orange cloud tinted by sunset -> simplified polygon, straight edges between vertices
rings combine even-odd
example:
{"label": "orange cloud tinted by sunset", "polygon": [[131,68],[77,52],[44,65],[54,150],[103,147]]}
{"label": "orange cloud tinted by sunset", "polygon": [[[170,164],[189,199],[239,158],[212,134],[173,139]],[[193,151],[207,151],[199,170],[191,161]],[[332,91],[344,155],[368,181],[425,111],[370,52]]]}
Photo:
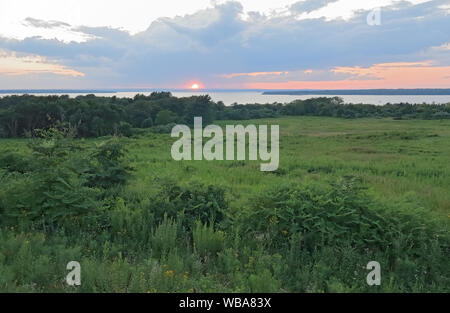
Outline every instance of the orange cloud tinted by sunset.
{"label": "orange cloud tinted by sunset", "polygon": [[357,66],[353,67],[336,67],[330,71],[337,74],[347,74],[351,77],[342,80],[328,81],[307,81],[267,82],[251,82],[246,85],[247,88],[263,89],[350,89],[373,88],[450,88],[450,66],[434,66],[431,61],[425,61],[423,62],[405,62],[383,63],[374,65],[366,68]]}
{"label": "orange cloud tinted by sunset", "polygon": [[281,71],[277,72],[257,72],[243,73],[239,73],[225,74],[221,75],[221,77],[230,79],[230,78],[247,76],[248,77],[266,76],[271,75],[286,75],[290,72],[284,71]]}
{"label": "orange cloud tinted by sunset", "polygon": [[0,50],[0,75],[17,75],[40,74],[49,74],[63,75],[75,77],[81,77],[85,76],[84,73],[79,72],[59,64],[48,61],[44,57],[36,55],[19,56],[15,53],[10,53]]}

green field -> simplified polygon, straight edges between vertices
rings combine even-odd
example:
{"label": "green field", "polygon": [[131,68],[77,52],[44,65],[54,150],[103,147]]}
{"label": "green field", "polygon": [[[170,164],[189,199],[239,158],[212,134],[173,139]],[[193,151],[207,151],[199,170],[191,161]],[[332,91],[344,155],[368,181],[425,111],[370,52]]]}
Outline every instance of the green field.
{"label": "green field", "polygon": [[[67,188],[82,196],[61,201],[62,189],[42,190],[38,188],[40,177],[32,171],[19,173],[3,168],[1,172],[0,213],[3,221],[0,236],[0,291],[132,292],[385,292],[450,291],[449,233],[450,193],[450,120],[345,119],[322,117],[285,117],[242,121],[243,124],[276,124],[280,126],[280,166],[276,172],[260,172],[258,161],[173,161],[170,154],[171,144],[176,140],[168,134],[157,134],[144,130],[130,137],[117,139],[128,149],[122,161],[134,168],[125,184],[108,188],[91,187],[87,192],[78,182],[78,174],[68,174]],[[68,206],[81,203],[84,192],[95,202],[85,213],[53,217],[53,222],[23,213],[37,203],[63,203]],[[53,163],[45,163],[47,170],[87,162],[88,150],[110,138],[69,139],[82,147]],[[27,139],[0,139],[0,152],[21,154],[27,163],[31,153]],[[82,286],[72,287],[65,284],[66,264],[73,259],[81,263]],[[372,260],[380,261],[382,271],[382,286],[367,286],[365,265]],[[27,200],[27,189],[33,196],[40,195],[44,201]],[[217,121],[219,126],[242,122]]]}
{"label": "green field", "polygon": [[[434,121],[414,120],[398,121],[390,119],[355,119],[351,120],[319,117],[288,117],[284,118],[249,120],[241,124],[275,124],[280,125],[280,167],[277,173],[259,172],[260,161],[187,161],[173,162],[170,153],[170,145],[174,140],[168,135],[147,134],[138,139],[131,139],[129,147],[134,166],[138,169],[136,181],[132,188],[138,187],[144,189],[150,185],[155,177],[170,177],[185,185],[195,181],[227,187],[231,205],[237,208],[246,204],[251,196],[283,183],[310,180],[324,181],[347,175],[354,175],[362,178],[364,182],[377,196],[391,200],[408,198],[416,205],[446,216],[450,213],[450,121]],[[217,125],[238,124],[242,122],[220,121]]]}

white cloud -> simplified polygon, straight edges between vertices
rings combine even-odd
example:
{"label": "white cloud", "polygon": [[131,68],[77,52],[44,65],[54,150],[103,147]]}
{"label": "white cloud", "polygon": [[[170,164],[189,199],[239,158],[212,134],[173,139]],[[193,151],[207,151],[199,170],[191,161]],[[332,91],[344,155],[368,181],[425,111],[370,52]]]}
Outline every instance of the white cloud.
{"label": "white cloud", "polygon": [[[343,78],[328,70],[336,66],[349,67],[368,67],[372,65],[393,62],[412,62],[426,60],[436,60],[439,65],[449,65],[448,50],[428,48],[448,44],[448,34],[444,31],[450,27],[450,21],[443,10],[437,8],[442,1],[413,6],[404,1],[396,6],[383,8],[383,23],[381,27],[372,27],[367,25],[364,11],[359,11],[348,21],[341,19],[326,21],[322,19],[308,19],[296,20],[297,11],[282,12],[289,6],[288,1],[275,3],[283,9],[274,12],[248,13],[248,19],[242,19],[246,7],[237,2],[214,6],[187,15],[156,19],[143,31],[135,34],[107,27],[82,27],[58,14],[42,16],[25,17],[18,23],[30,31],[49,32],[60,31],[75,32],[77,36],[87,36],[93,40],[65,43],[53,39],[49,33],[47,39],[30,38],[23,40],[10,40],[0,37],[0,47],[22,53],[46,56],[46,64],[53,60],[69,69],[84,73],[84,77],[77,76],[76,82],[82,81],[84,88],[113,88],[143,86],[159,88],[183,86],[194,78],[209,87],[224,88],[223,83],[231,80],[219,75],[238,73],[269,73],[273,74],[235,75],[233,79],[243,81],[261,79],[269,82],[282,79],[301,80],[334,80]],[[132,17],[137,17],[132,10],[122,10],[123,20],[118,18],[114,27],[125,24]],[[113,10],[103,14],[95,12],[100,20],[94,22],[105,26],[102,15],[115,14]],[[314,1],[310,15],[323,10]],[[311,8],[311,0],[300,2],[302,9]],[[330,3],[327,7],[345,0]],[[288,73],[280,76],[276,72]],[[350,7],[343,7],[343,13]],[[252,9],[247,2],[247,10]],[[71,76],[58,76],[66,79]],[[319,1],[322,5],[328,1]],[[89,19],[85,23],[94,21]]]}
{"label": "white cloud", "polygon": [[[164,16],[173,17],[194,12],[209,5],[209,0],[182,1],[168,0],[159,1],[135,0],[120,1],[100,0],[90,1],[92,0],[41,0],[37,1],[21,0],[0,0],[0,35],[16,38],[23,38],[28,31],[31,35],[40,35],[29,28],[25,30],[20,26],[25,19],[29,17],[45,21],[55,20],[64,22],[76,27],[80,26],[97,27],[103,26],[117,28],[126,30],[133,34],[146,29],[152,21]],[[73,40],[73,34],[62,35],[57,33],[59,39],[67,40],[66,37],[71,37]],[[41,28],[40,31],[44,35],[46,34]]]}
{"label": "white cloud", "polygon": [[374,9],[393,5],[393,4],[405,2],[410,4],[417,5],[423,3],[429,2],[432,0],[405,0],[407,1],[399,0],[365,0],[361,1],[349,0],[340,0],[331,2],[324,6],[312,12],[306,12],[300,15],[297,19],[316,18],[326,18],[326,20],[341,19],[348,20],[354,17],[356,12],[361,11],[369,11]]}
{"label": "white cloud", "polygon": [[439,8],[443,10],[446,10],[449,15],[450,13],[450,4],[443,4],[445,5],[441,5]]}
{"label": "white cloud", "polygon": [[[76,31],[77,27],[83,26],[94,27],[110,27],[125,30],[133,34],[146,30],[151,23],[159,18],[164,17],[172,18],[194,13],[205,8],[211,8],[216,4],[222,4],[229,1],[227,0],[137,0],[118,1],[104,0],[41,0],[37,1],[23,0],[0,0],[0,35],[6,37],[20,39],[37,36],[47,39],[56,38],[65,42],[72,41],[82,42],[88,39],[81,33]],[[301,16],[305,18],[316,18],[325,17],[329,19],[340,18],[348,19],[353,16],[354,12],[361,9],[369,9],[379,6],[387,5],[401,0],[340,0]],[[243,10],[241,17],[245,20],[249,18],[254,11],[269,17],[288,15],[292,13],[289,9],[292,4],[300,2],[302,5],[319,6],[317,0],[240,0]],[[43,21],[60,21],[72,25],[72,28],[67,26],[50,29],[43,27],[34,27],[24,25],[24,21],[30,18]],[[420,3],[424,0],[410,0],[409,2]],[[319,1],[324,4],[328,1]]]}

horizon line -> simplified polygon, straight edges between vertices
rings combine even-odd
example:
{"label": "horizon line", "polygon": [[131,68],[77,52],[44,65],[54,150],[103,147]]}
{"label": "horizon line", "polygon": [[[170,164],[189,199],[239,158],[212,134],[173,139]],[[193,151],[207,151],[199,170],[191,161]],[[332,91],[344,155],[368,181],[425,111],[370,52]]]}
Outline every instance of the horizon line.
{"label": "horizon line", "polygon": [[450,90],[450,87],[446,88],[438,88],[428,87],[426,88],[354,88],[356,89],[342,88],[331,89],[299,88],[271,89],[263,88],[259,89],[253,88],[200,88],[196,89],[188,88],[82,88],[78,89],[68,88],[18,88],[0,89],[0,92],[15,92],[32,91],[37,92],[54,91],[77,92],[91,91],[102,92],[107,92],[140,91],[189,91],[193,92],[210,91],[362,91],[375,90],[379,91],[384,90]]}

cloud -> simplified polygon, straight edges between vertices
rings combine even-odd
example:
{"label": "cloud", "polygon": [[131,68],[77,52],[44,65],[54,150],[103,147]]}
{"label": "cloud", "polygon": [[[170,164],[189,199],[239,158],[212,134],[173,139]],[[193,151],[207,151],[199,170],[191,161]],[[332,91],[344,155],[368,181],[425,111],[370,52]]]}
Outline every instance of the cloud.
{"label": "cloud", "polygon": [[439,51],[450,51],[450,42],[443,44],[439,46],[429,48],[432,50]]}
{"label": "cloud", "polygon": [[327,75],[323,75],[320,80],[306,79],[290,79],[270,82],[266,81],[254,81],[246,84],[247,88],[264,89],[336,89],[340,88],[344,89],[361,88],[416,88],[446,88],[450,83],[450,78],[447,73],[450,73],[450,66],[435,66],[432,61],[425,61],[423,62],[398,62],[377,64],[367,67],[361,67],[357,66],[349,67],[335,67],[328,72],[335,79],[327,79]]}
{"label": "cloud", "polygon": [[47,61],[46,58],[38,55],[18,55],[14,52],[11,52],[0,50],[0,74],[5,75],[13,75],[44,74],[49,74],[62,75],[76,77],[81,77],[85,75],[82,73],[64,66],[56,63]]}
{"label": "cloud", "polygon": [[267,76],[275,76],[286,75],[290,72],[283,71],[285,72],[280,72],[260,72],[240,73],[236,73],[226,74],[220,75],[221,77],[231,79],[229,78],[239,77],[243,77],[247,76],[248,77]]}
{"label": "cloud", "polygon": [[[272,82],[279,83],[297,81],[336,81],[350,79],[356,75],[348,71],[336,71],[332,69],[323,70],[325,69],[309,69],[307,70],[294,70],[290,71],[268,72],[233,73],[220,75],[221,77],[243,85],[250,83],[268,83]],[[361,80],[366,79],[377,79],[373,77],[363,77],[362,75],[357,78]]]}
{"label": "cloud", "polygon": [[291,5],[290,10],[295,13],[301,13],[305,12],[308,13],[319,9],[333,2],[337,2],[339,0],[304,0],[302,1],[296,2],[295,4]]}
{"label": "cloud", "polygon": [[27,26],[31,26],[39,28],[49,28],[66,27],[70,27],[70,24],[58,21],[45,21],[37,19],[31,18],[32,17],[27,17],[24,22],[24,25]]}
{"label": "cloud", "polygon": [[363,68],[359,67],[336,67],[333,71],[337,73],[351,74],[353,78],[351,79],[359,79],[362,77],[373,77],[395,85],[402,84],[410,84],[423,85],[433,83],[437,85],[446,85],[443,83],[449,83],[446,78],[447,75],[450,71],[450,66],[435,66],[432,61],[424,61],[422,62],[400,62],[376,64],[372,66]]}
{"label": "cloud", "polygon": [[[8,39],[24,40],[32,38],[47,40],[52,40],[54,39],[66,43],[70,43],[74,42],[79,43],[85,42],[89,40],[95,39],[95,36],[90,35],[81,31],[67,23],[59,21],[52,21],[54,20],[46,21],[30,17],[26,17],[23,21],[14,23],[15,22],[8,23],[4,21],[0,21],[0,36],[7,36]],[[7,27],[3,26],[7,23]],[[6,27],[8,31],[4,31]]]}
{"label": "cloud", "polygon": [[[297,9],[291,7],[290,14],[281,16],[252,13],[246,18],[242,18],[244,11],[239,2],[228,2],[187,15],[170,18],[161,18],[153,21],[146,30],[133,35],[123,30],[106,27],[70,27],[71,30],[90,38],[81,42],[64,42],[56,39],[28,38],[23,40],[0,38],[0,47],[21,53],[45,56],[48,62],[54,61],[63,66],[86,75],[82,78],[83,88],[142,87],[180,87],[193,80],[201,82],[208,88],[237,88],[259,83],[313,82],[363,81],[367,83],[381,80],[375,72],[366,70],[377,64],[432,61],[434,65],[444,68],[450,64],[448,51],[441,47],[449,42],[450,21],[446,10],[438,8],[444,1],[430,1],[416,5],[404,2],[382,8],[382,25],[369,27],[366,22],[367,11],[356,12],[349,20],[337,19],[313,18],[297,19]],[[68,26],[38,20],[32,23],[57,29]],[[302,1],[299,5],[311,5],[310,1]],[[337,67],[341,71],[331,71]],[[76,84],[81,83],[77,76]]]}

